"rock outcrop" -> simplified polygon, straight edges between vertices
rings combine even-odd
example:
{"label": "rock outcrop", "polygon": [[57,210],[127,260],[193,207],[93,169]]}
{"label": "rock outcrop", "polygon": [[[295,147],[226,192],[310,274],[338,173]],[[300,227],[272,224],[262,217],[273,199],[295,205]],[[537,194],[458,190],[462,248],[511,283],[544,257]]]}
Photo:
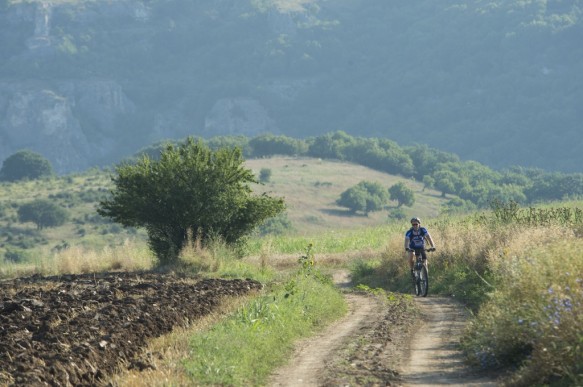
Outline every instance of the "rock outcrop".
{"label": "rock outcrop", "polygon": [[22,82],[0,82],[0,151],[1,160],[20,149],[29,149],[41,154],[51,161],[54,168],[58,173],[83,170],[110,156],[114,148],[116,121],[119,117],[133,113],[136,107],[124,94],[120,86],[115,81],[91,80],[72,81],[68,80],[54,83],[36,81]]}

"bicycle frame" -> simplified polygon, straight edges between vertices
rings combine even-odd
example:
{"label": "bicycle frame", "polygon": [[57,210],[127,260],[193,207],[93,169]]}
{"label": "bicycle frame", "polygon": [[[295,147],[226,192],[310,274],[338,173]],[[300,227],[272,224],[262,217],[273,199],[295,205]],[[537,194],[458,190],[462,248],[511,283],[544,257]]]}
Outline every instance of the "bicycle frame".
{"label": "bicycle frame", "polygon": [[426,297],[428,293],[429,280],[428,277],[427,263],[423,261],[423,251],[434,251],[434,247],[429,249],[414,249],[414,253],[416,257],[416,260],[414,266],[414,281],[415,293],[417,296],[421,296]]}
{"label": "bicycle frame", "polygon": [[422,266],[428,267],[426,266],[426,262],[427,261],[423,262],[422,255],[422,249],[415,249],[414,252],[416,259],[414,266],[414,270],[421,270]]}

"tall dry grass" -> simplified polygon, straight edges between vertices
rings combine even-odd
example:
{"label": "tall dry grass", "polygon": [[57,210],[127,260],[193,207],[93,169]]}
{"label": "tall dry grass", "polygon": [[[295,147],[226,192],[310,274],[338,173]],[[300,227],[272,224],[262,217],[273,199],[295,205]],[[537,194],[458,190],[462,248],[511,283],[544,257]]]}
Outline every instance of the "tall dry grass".
{"label": "tall dry grass", "polygon": [[[583,379],[583,241],[580,237],[580,225],[545,217],[545,222],[521,221],[520,217],[506,223],[482,217],[459,219],[448,218],[431,223],[427,226],[437,246],[437,251],[429,256],[430,292],[452,295],[465,300],[476,312],[463,338],[463,346],[470,360],[484,369],[490,369],[514,367],[515,371],[503,383],[520,386],[552,383],[558,380],[565,385],[582,385]],[[390,236],[377,267],[362,263],[356,272],[362,280],[374,281],[394,290],[412,292],[403,245],[404,233],[397,233]]]}
{"label": "tall dry grass", "polygon": [[107,246],[100,250],[96,250],[79,247],[70,247],[59,251],[43,250],[36,259],[23,263],[6,263],[0,267],[0,278],[10,278],[36,274],[44,275],[71,274],[78,274],[108,271],[139,271],[152,269],[155,263],[155,258],[144,242],[126,239],[120,246]]}
{"label": "tall dry grass", "polygon": [[[490,283],[488,279],[495,275],[501,268],[500,264],[511,257],[523,254],[526,251],[548,245],[566,238],[564,227],[556,225],[543,226],[531,225],[498,225],[494,227],[472,218],[459,219],[447,218],[426,225],[436,244],[438,250],[428,255],[428,264],[431,277],[431,291],[464,296],[472,303],[479,304],[484,297],[484,292],[481,286]],[[367,278],[360,278],[366,283],[372,281],[374,286],[381,286],[402,291],[409,291],[411,286],[408,275],[408,268],[404,246],[404,230],[397,232],[393,228],[393,232],[387,236],[385,247],[380,254],[380,259],[375,270],[363,270],[369,273]],[[370,262],[357,262],[356,265],[370,265]],[[574,233],[570,231],[572,238]],[[477,297],[474,301],[471,297]]]}
{"label": "tall dry grass", "polygon": [[221,261],[225,258],[218,254],[214,253],[213,249],[216,251],[220,241],[213,243],[211,248],[203,247],[201,236],[195,234],[192,230],[187,230],[187,240],[179,254],[179,259],[182,265],[197,273],[200,272],[215,272],[219,270],[221,266]]}
{"label": "tall dry grass", "polygon": [[107,246],[98,251],[90,250],[79,247],[74,247],[63,250],[54,254],[48,262],[53,266],[46,269],[49,271],[56,271],[56,273],[90,273],[104,271],[130,271],[149,270],[154,266],[155,258],[151,252],[145,244],[126,239],[120,246]]}
{"label": "tall dry grass", "polygon": [[[543,229],[537,229],[540,245],[526,250],[509,248],[507,252],[495,258],[496,271],[495,287],[476,315],[464,338],[464,346],[471,360],[485,368],[516,366],[518,370],[507,381],[507,385],[524,386],[553,383],[558,380],[565,385],[581,385],[583,381],[583,308],[583,240],[564,238],[568,231],[551,228],[546,234]],[[544,239],[548,240],[547,244],[542,243]]]}

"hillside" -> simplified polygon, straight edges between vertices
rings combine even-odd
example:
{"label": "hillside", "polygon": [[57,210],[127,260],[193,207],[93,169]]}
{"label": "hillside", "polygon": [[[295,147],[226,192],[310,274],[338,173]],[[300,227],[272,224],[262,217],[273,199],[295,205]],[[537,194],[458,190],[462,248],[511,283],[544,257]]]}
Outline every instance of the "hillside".
{"label": "hillside", "polygon": [[[68,247],[79,247],[98,250],[106,246],[123,244],[126,239],[144,238],[144,230],[125,229],[97,215],[95,209],[99,200],[105,196],[112,186],[107,174],[98,170],[92,170],[80,175],[71,175],[54,179],[0,184],[0,258],[7,258],[14,261],[26,261],[35,258],[41,250],[45,253],[61,250]],[[245,165],[258,175],[261,168],[269,168],[272,172],[271,183],[255,186],[256,192],[268,192],[273,196],[284,197],[288,208],[287,213],[296,233],[306,235],[333,230],[348,229],[386,224],[388,220],[387,210],[367,215],[350,216],[345,209],[335,205],[335,201],[343,191],[362,180],[375,181],[387,187],[404,179],[354,164],[305,158],[274,157],[270,158],[248,160]],[[70,215],[70,220],[62,226],[37,230],[33,223],[19,223],[17,214],[18,206],[34,200],[47,198],[66,208]],[[416,202],[412,209],[406,208],[405,212],[424,217],[432,217],[438,214],[443,200],[437,192],[428,190],[423,192],[421,183],[406,180],[408,186],[415,190]]]}
{"label": "hillside", "polygon": [[[82,175],[70,175],[50,180],[39,180],[0,184],[0,261],[26,262],[38,260],[41,256],[73,247],[96,251],[105,247],[123,244],[126,239],[132,239],[144,234],[133,229],[126,229],[99,216],[95,210],[97,202],[106,195],[110,186],[110,181],[107,175],[97,170],[91,170]],[[38,199],[47,199],[65,209],[69,215],[69,220],[61,226],[39,230],[33,223],[19,223],[18,218],[18,210],[20,206]]]}
{"label": "hillside", "polygon": [[391,210],[370,213],[369,216],[361,215],[351,216],[346,208],[339,207],[335,203],[342,192],[364,180],[378,182],[387,188],[403,180],[414,192],[416,200],[412,208],[403,207],[407,214],[423,217],[434,217],[439,213],[440,207],[445,201],[438,192],[431,190],[423,190],[423,184],[405,178],[376,171],[359,165],[334,161],[305,158],[281,157],[248,160],[245,164],[258,175],[262,168],[271,169],[272,175],[269,183],[258,187],[258,191],[268,192],[273,196],[284,197],[288,207],[288,216],[297,232],[307,235],[325,230],[346,229],[382,225],[389,221],[388,214]]}
{"label": "hillside", "polygon": [[207,2],[186,0],[46,1],[0,1],[0,161],[21,148],[29,148],[46,156],[61,174],[109,164],[157,140],[196,136],[240,135],[252,136],[267,132],[303,138],[341,129],[352,135],[389,138],[403,145],[423,143],[496,168],[516,165],[568,172],[580,171],[583,142],[580,102],[583,98],[583,45],[579,44],[583,29],[583,0],[512,1],[426,0],[399,3],[383,0],[218,0]]}

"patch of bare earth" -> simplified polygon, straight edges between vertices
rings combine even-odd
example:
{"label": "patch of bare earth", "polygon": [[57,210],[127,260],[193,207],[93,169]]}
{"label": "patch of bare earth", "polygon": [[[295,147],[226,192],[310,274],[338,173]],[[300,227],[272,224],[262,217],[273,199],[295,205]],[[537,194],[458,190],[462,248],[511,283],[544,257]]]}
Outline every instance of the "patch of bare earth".
{"label": "patch of bare earth", "polygon": [[168,333],[177,326],[185,326],[218,308],[226,296],[236,297],[261,288],[261,284],[253,280],[191,279],[155,273],[105,273],[90,275],[71,275],[55,277],[32,277],[0,282],[0,385],[31,386],[93,386],[120,368],[144,369],[152,367],[142,355],[148,340]]}

